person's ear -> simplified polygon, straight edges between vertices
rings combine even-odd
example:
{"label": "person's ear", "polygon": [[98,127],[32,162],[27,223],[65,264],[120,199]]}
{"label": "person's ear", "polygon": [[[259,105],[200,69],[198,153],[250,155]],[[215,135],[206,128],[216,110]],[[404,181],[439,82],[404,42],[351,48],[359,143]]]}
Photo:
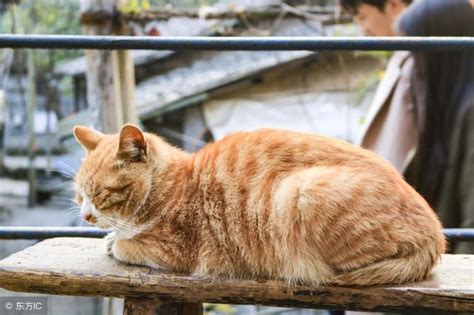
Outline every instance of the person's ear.
{"label": "person's ear", "polygon": [[95,149],[100,141],[104,138],[104,134],[96,130],[83,126],[75,126],[73,130],[73,133],[76,139],[83,147],[87,153],[88,153]]}
{"label": "person's ear", "polygon": [[403,0],[387,0],[386,4],[385,5],[385,13],[386,13],[393,16],[400,14],[402,11],[406,9],[407,5]]}
{"label": "person's ear", "polygon": [[143,162],[146,160],[147,152],[147,144],[143,133],[140,128],[131,124],[127,124],[122,127],[120,131],[119,140],[119,147],[116,156],[120,159],[131,162]]}

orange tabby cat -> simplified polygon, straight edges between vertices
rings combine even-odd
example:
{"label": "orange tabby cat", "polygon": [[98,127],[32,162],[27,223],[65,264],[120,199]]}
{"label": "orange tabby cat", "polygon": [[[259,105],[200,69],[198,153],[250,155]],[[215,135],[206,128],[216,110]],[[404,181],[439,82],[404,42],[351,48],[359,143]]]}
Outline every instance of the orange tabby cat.
{"label": "orange tabby cat", "polygon": [[88,153],[76,177],[77,197],[84,219],[99,227],[116,229],[107,239],[107,251],[119,261],[198,275],[284,279],[292,283],[359,285],[391,284],[422,280],[428,275],[445,249],[445,241],[440,223],[433,211],[419,194],[415,192],[389,164],[374,154],[342,141],[314,135],[269,129],[234,134],[207,146],[195,154],[189,154],[168,144],[157,136],[145,133],[133,125],[125,125],[117,135],[106,135],[80,125],[74,129],[75,136]]}

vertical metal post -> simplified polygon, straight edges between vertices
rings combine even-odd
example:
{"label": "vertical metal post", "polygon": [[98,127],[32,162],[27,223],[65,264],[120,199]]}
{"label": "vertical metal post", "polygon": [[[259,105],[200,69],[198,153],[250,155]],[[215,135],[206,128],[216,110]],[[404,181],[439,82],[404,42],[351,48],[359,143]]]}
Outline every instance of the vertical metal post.
{"label": "vertical metal post", "polygon": [[36,86],[36,74],[33,54],[33,50],[29,49],[27,51],[27,61],[28,83],[27,92],[28,90],[28,144],[27,148],[28,154],[28,181],[29,185],[28,200],[28,206],[31,207],[35,205],[37,201],[37,177],[35,165],[35,155],[36,147],[34,129],[34,119],[37,101]]}

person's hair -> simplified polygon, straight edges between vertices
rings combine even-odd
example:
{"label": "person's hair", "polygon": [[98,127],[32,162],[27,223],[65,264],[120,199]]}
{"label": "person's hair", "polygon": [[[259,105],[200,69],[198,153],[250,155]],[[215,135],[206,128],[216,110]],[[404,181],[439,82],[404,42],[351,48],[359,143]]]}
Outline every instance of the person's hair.
{"label": "person's hair", "polygon": [[[339,0],[340,5],[343,9],[351,14],[356,14],[359,6],[362,4],[366,4],[377,8],[379,11],[384,12],[384,9],[386,4],[388,0]],[[413,2],[411,1],[413,0],[400,0],[403,2],[408,5]]]}
{"label": "person's hair", "polygon": [[[415,170],[417,170],[412,185],[430,202],[434,202],[439,191],[448,160],[449,148],[453,131],[458,118],[469,109],[469,97],[474,97],[474,50],[444,50],[442,51],[424,51],[415,53],[415,67],[412,79],[412,89],[416,107],[419,136]],[[439,1],[416,1],[400,18],[398,24],[399,33],[408,36],[474,36],[474,11],[468,0],[459,0]]]}

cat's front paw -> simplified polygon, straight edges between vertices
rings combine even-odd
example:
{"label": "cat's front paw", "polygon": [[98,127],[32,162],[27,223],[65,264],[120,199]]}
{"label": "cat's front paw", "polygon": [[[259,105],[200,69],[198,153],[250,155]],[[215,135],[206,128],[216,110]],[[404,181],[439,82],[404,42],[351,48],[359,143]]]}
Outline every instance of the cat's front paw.
{"label": "cat's front paw", "polygon": [[115,232],[112,232],[105,236],[104,241],[105,239],[105,249],[106,253],[110,256],[113,256],[113,246],[116,240],[116,236]]}

